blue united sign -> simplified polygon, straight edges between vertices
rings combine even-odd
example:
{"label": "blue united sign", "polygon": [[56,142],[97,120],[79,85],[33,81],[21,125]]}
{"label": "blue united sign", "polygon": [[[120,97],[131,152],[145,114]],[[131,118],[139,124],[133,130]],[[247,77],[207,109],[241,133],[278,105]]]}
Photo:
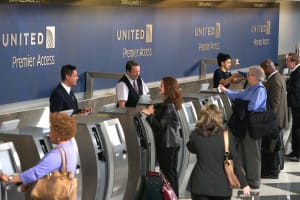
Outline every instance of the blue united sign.
{"label": "blue united sign", "polygon": [[[265,8],[212,8],[186,7],[182,8],[136,7],[69,6],[17,5],[0,5],[1,40],[0,53],[1,66],[0,70],[1,92],[0,105],[10,103],[48,97],[51,91],[60,80],[60,69],[63,64],[71,64],[77,66],[80,77],[75,92],[84,91],[85,85],[85,72],[91,71],[121,73],[125,72],[125,63],[132,58],[140,63],[143,77],[146,82],[158,81],[164,76],[184,77],[186,71],[190,69],[202,58],[215,58],[218,52],[229,53],[232,57],[240,60],[240,68],[258,64],[266,58],[277,59],[278,49],[278,36],[279,10],[277,6]],[[96,80],[94,89],[102,89],[114,87],[117,80]],[[189,76],[198,75],[198,70],[190,71]],[[218,66],[209,66],[208,72],[214,71]]]}

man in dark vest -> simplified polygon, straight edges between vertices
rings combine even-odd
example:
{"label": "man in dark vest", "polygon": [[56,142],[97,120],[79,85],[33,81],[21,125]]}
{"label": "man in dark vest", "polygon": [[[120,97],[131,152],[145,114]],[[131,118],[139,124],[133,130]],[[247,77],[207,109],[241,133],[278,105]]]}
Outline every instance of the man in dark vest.
{"label": "man in dark vest", "polygon": [[121,78],[116,86],[116,92],[118,104],[119,107],[134,107],[136,106],[141,95],[146,95],[149,91],[148,87],[146,85],[140,76],[140,65],[136,62],[132,60],[131,60],[126,63],[126,72],[122,78]]}

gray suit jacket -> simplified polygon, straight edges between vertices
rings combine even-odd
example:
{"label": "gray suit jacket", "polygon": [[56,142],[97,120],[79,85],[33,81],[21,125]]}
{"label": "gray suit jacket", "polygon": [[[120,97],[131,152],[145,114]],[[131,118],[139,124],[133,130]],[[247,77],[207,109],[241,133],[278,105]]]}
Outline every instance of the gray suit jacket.
{"label": "gray suit jacket", "polygon": [[273,111],[277,117],[279,124],[280,128],[287,128],[288,124],[288,109],[287,104],[286,87],[286,83],[283,77],[277,72],[267,80],[264,84],[266,88],[267,92],[267,109]]}

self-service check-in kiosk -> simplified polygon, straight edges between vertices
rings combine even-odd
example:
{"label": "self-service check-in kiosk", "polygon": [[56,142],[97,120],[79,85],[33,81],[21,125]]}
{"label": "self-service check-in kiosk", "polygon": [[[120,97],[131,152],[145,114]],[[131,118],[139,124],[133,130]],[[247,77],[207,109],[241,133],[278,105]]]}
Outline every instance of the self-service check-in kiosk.
{"label": "self-service check-in kiosk", "polygon": [[231,101],[226,94],[222,93],[220,93],[214,88],[215,89],[210,89],[202,91],[200,91],[200,93],[210,95],[213,97],[212,100],[214,104],[215,104],[223,111],[224,115],[224,121],[227,122],[232,114],[232,106]]}
{"label": "self-service check-in kiosk", "polygon": [[107,118],[105,117],[101,118],[93,116],[87,116],[85,117],[76,117],[77,125],[77,129],[76,140],[78,147],[82,177],[82,200],[88,199],[89,200],[119,200],[124,199],[128,177],[128,159],[126,143],[122,126],[117,118]]}
{"label": "self-service check-in kiosk", "polygon": [[[230,102],[226,95],[221,94],[223,95],[221,95],[217,93],[217,89],[212,89],[214,90],[202,91],[199,93],[195,93],[183,94],[183,97],[184,101],[192,101],[195,107],[198,117],[199,117],[201,107],[204,105],[208,103],[211,103],[216,105],[223,111],[224,115],[224,121],[226,122],[229,118],[232,112],[230,112],[231,108]],[[223,102],[223,99],[225,99],[227,103],[226,108]]]}
{"label": "self-service check-in kiosk", "polygon": [[118,108],[115,106],[106,106],[100,111],[96,115],[97,118],[107,117],[112,118],[118,118],[124,130],[125,137],[128,151],[128,166],[129,170],[128,173],[129,179],[127,184],[127,188],[125,198],[129,200],[141,199],[143,182],[144,176],[146,176],[146,172],[150,170],[153,171],[155,167],[155,146],[154,137],[150,126],[146,120],[146,116],[139,112],[139,108]]}
{"label": "self-service check-in kiosk", "polygon": [[197,122],[197,115],[194,106],[192,102],[184,102],[182,105],[182,109],[178,111],[178,114],[181,126],[182,142],[178,157],[178,163],[180,168],[178,168],[179,180],[179,197],[182,198],[191,198],[188,186],[190,176],[194,167],[196,163],[196,155],[190,153],[187,148],[186,145],[189,140],[190,135],[193,130],[194,130],[196,122]]}
{"label": "self-service check-in kiosk", "polygon": [[[14,145],[20,160],[20,165],[23,171],[27,170],[37,164],[42,157],[52,148],[47,135],[49,132],[49,128],[30,127],[26,127],[26,128],[10,130],[0,132],[0,141],[9,142],[11,141]],[[15,199],[29,199],[28,194],[26,193],[20,192],[14,194],[10,193],[11,196],[17,195],[22,197]],[[8,199],[14,199],[16,198],[8,197]]]}
{"label": "self-service check-in kiosk", "polygon": [[[16,174],[21,172],[21,167],[19,157],[17,152],[12,142],[1,142],[0,140],[0,173],[4,173],[10,175]],[[20,200],[25,199],[24,195],[22,192],[18,192],[18,186],[15,184],[5,184],[4,182],[0,182],[1,186],[0,191],[0,200],[10,200],[8,199],[15,200],[15,199]]]}
{"label": "self-service check-in kiosk", "polygon": [[0,132],[0,140],[5,142],[12,141],[15,147],[20,159],[21,166],[23,171],[28,169],[37,164],[42,157],[51,149],[51,145],[48,139],[47,132],[48,134],[50,130],[48,128],[32,127],[26,127],[26,128],[4,131]]}
{"label": "self-service check-in kiosk", "polygon": [[[37,164],[43,156],[51,150],[56,145],[51,144],[48,136],[50,132],[50,128],[34,127],[27,127],[23,128],[3,131],[0,132],[0,141],[12,141],[20,158],[21,168],[22,166],[22,172],[32,167]],[[75,175],[78,179],[77,198],[81,200],[81,178],[80,173],[78,167]],[[76,142],[73,138],[72,140],[76,146],[77,148]],[[24,198],[29,199],[27,196]],[[27,193],[23,195],[28,195]]]}

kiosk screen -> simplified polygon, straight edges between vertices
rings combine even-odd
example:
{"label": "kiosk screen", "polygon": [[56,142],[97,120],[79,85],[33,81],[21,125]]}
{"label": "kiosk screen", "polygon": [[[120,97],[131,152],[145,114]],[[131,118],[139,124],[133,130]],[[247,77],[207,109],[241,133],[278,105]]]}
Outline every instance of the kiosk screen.
{"label": "kiosk screen", "polygon": [[14,155],[17,155],[12,142],[7,142],[9,143],[1,143],[0,146],[0,168],[4,174],[5,173],[10,175],[12,174],[17,174],[16,159]]}
{"label": "kiosk screen", "polygon": [[120,132],[118,126],[118,124],[108,124],[106,128],[107,128],[108,135],[110,139],[111,142],[114,146],[121,145],[121,141]]}
{"label": "kiosk screen", "polygon": [[188,105],[184,108],[186,108],[187,117],[188,117],[189,124],[193,124],[196,123],[196,118],[194,110],[192,106],[190,105]]}
{"label": "kiosk screen", "polygon": [[194,108],[192,102],[185,102],[187,103],[183,103],[183,108],[185,112],[185,113],[187,116],[189,124],[195,124],[197,120],[197,116]]}
{"label": "kiosk screen", "polygon": [[0,122],[0,131],[12,130],[17,128],[19,124],[20,120],[21,119],[14,119],[12,120]]}

